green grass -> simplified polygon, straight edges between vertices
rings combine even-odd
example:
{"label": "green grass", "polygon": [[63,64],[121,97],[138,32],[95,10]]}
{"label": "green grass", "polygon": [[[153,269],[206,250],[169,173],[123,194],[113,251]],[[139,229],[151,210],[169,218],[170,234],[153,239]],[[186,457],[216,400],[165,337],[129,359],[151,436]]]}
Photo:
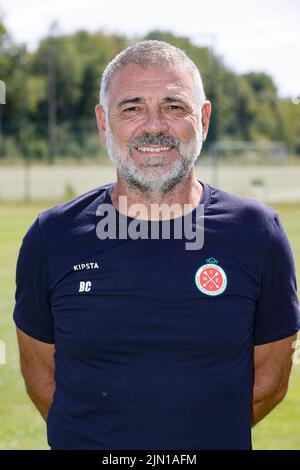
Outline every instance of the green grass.
{"label": "green grass", "polygon": [[[300,450],[300,435],[299,431],[300,417],[300,364],[294,366],[291,375],[288,394],[282,402],[264,419],[253,428],[253,446],[255,449],[278,450],[291,450],[295,449]],[[275,208],[279,214],[292,246],[295,257],[297,274],[299,280],[300,268],[300,204],[276,204]]]}
{"label": "green grass", "polygon": [[22,379],[19,370],[19,361],[15,329],[12,319],[12,313],[14,301],[15,267],[19,248],[23,235],[42,207],[37,205],[8,204],[0,203],[0,255],[1,259],[0,272],[0,339],[6,343],[6,357],[7,365],[0,365],[0,449],[47,449],[48,447],[45,435],[45,424],[27,397]]}
{"label": "green grass", "polygon": [[[14,324],[12,320],[12,313],[14,301],[15,264],[22,237],[29,226],[33,221],[39,211],[52,204],[38,203],[30,204],[1,203],[0,208],[0,339],[6,342],[7,364],[0,367],[0,449],[48,449],[45,424],[26,395],[23,381],[20,374],[17,344]],[[253,448],[258,449],[300,449],[300,435],[299,431],[300,415],[300,365],[293,368],[288,395],[280,405],[267,417],[253,429]],[[300,204],[276,205],[276,207],[287,232],[295,253],[297,272],[300,273]]]}

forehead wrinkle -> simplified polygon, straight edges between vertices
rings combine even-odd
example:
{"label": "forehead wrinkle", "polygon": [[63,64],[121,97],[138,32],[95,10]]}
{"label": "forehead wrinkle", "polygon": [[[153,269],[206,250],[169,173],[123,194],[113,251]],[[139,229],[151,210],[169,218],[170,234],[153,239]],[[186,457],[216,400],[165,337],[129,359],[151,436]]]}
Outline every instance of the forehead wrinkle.
{"label": "forehead wrinkle", "polygon": [[147,88],[145,89],[154,88],[160,88],[173,89],[188,90],[192,92],[193,88],[183,81],[179,79],[175,80],[166,79],[164,80],[154,80],[150,78],[149,79],[135,80],[136,81],[129,80],[129,85],[126,80],[121,80],[119,85],[115,85],[117,90],[123,87],[127,89],[138,89]]}
{"label": "forehead wrinkle", "polygon": [[[139,98],[140,102],[145,101],[145,98],[149,92],[151,93],[153,89],[158,89],[158,95],[165,94],[172,96],[181,95],[191,105],[197,98],[193,83],[189,83],[189,75],[187,75],[188,80],[183,80],[182,78],[177,76],[164,78],[142,77],[136,77],[133,81],[128,70],[126,74],[125,71],[120,71],[113,79],[112,85],[110,89],[110,96],[113,100],[118,99],[118,94],[120,98],[118,102],[132,98]],[[150,102],[157,97],[155,96],[150,96]],[[123,95],[123,89],[125,92]]]}
{"label": "forehead wrinkle", "polygon": [[[120,70],[112,80],[112,86],[118,88],[123,85],[124,87],[128,88],[128,86],[131,88],[142,86],[150,87],[164,86],[169,85],[173,87],[187,88],[192,91],[192,86],[187,85],[188,80],[181,77],[177,75],[165,78],[151,77],[146,76],[142,77],[137,77],[134,79],[128,70]],[[185,74],[187,78],[193,81],[189,74]]]}
{"label": "forehead wrinkle", "polygon": [[[178,91],[180,90],[170,90],[165,90],[164,95],[160,96],[161,101],[165,103],[180,102],[187,106],[192,106],[194,95],[188,97],[187,93],[184,93],[184,90]],[[128,93],[128,88],[126,89],[127,93],[125,97],[120,99],[117,103],[116,106],[119,108],[127,104],[132,104],[147,103],[147,90],[144,91],[144,96],[136,96],[137,89],[131,96]],[[158,96],[150,96],[150,102],[157,97]],[[175,91],[175,95],[174,92]]]}

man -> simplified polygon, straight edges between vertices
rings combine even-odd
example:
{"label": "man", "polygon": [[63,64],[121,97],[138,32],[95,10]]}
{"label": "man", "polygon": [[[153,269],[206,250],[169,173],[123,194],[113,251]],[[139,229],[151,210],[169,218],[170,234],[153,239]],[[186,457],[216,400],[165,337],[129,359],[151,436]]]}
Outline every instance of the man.
{"label": "man", "polygon": [[[251,427],[273,409],[286,394],[291,366],[292,344],[300,325],[293,257],[289,243],[277,214],[272,208],[251,200],[237,197],[196,179],[194,165],[207,134],[211,109],[210,102],[206,100],[199,71],[183,51],[161,41],[144,41],[126,49],[107,66],[102,79],[99,104],[96,109],[99,132],[117,169],[117,182],[104,186],[41,213],[24,238],[18,260],[15,318],[19,341],[22,371],[29,396],[47,422],[49,446],[57,449],[251,449]],[[204,234],[204,245],[197,249],[186,249],[186,236],[166,238],[161,235],[166,223],[185,222],[190,215],[190,223]],[[122,236],[113,229],[125,219],[126,225],[157,222],[160,235],[155,237]],[[113,207],[116,219],[105,220],[103,207]],[[153,215],[152,207],[163,207],[160,212]],[[109,236],[103,234],[105,224]],[[197,210],[203,208],[203,217]]]}

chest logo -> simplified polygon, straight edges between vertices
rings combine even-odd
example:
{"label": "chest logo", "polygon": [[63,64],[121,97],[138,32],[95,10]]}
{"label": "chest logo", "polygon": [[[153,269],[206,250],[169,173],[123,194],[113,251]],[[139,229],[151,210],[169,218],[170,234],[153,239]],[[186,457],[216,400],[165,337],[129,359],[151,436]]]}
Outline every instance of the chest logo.
{"label": "chest logo", "polygon": [[202,265],[196,272],[195,277],[195,283],[198,289],[203,293],[211,296],[215,296],[219,295],[224,292],[227,286],[227,277],[225,271],[218,265],[218,261],[214,258],[210,258],[206,260],[206,264]]}
{"label": "chest logo", "polygon": [[89,263],[85,263],[74,265],[73,268],[74,271],[79,271],[93,269],[99,269],[99,266],[97,262],[87,262]]}

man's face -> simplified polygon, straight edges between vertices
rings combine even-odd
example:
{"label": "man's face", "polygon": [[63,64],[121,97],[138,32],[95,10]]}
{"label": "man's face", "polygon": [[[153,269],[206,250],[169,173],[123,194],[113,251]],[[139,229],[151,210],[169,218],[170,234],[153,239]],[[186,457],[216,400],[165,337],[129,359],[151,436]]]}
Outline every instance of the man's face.
{"label": "man's face", "polygon": [[[106,116],[97,109],[99,130],[102,126],[102,134],[110,157],[120,174],[126,182],[142,190],[166,192],[184,180],[190,171],[201,150],[203,137],[203,127],[201,119],[201,110],[193,79],[187,71],[179,69],[157,68],[144,69],[136,64],[131,64],[116,72],[111,82],[108,95],[108,112]],[[206,103],[207,119],[209,120],[210,105]]]}

